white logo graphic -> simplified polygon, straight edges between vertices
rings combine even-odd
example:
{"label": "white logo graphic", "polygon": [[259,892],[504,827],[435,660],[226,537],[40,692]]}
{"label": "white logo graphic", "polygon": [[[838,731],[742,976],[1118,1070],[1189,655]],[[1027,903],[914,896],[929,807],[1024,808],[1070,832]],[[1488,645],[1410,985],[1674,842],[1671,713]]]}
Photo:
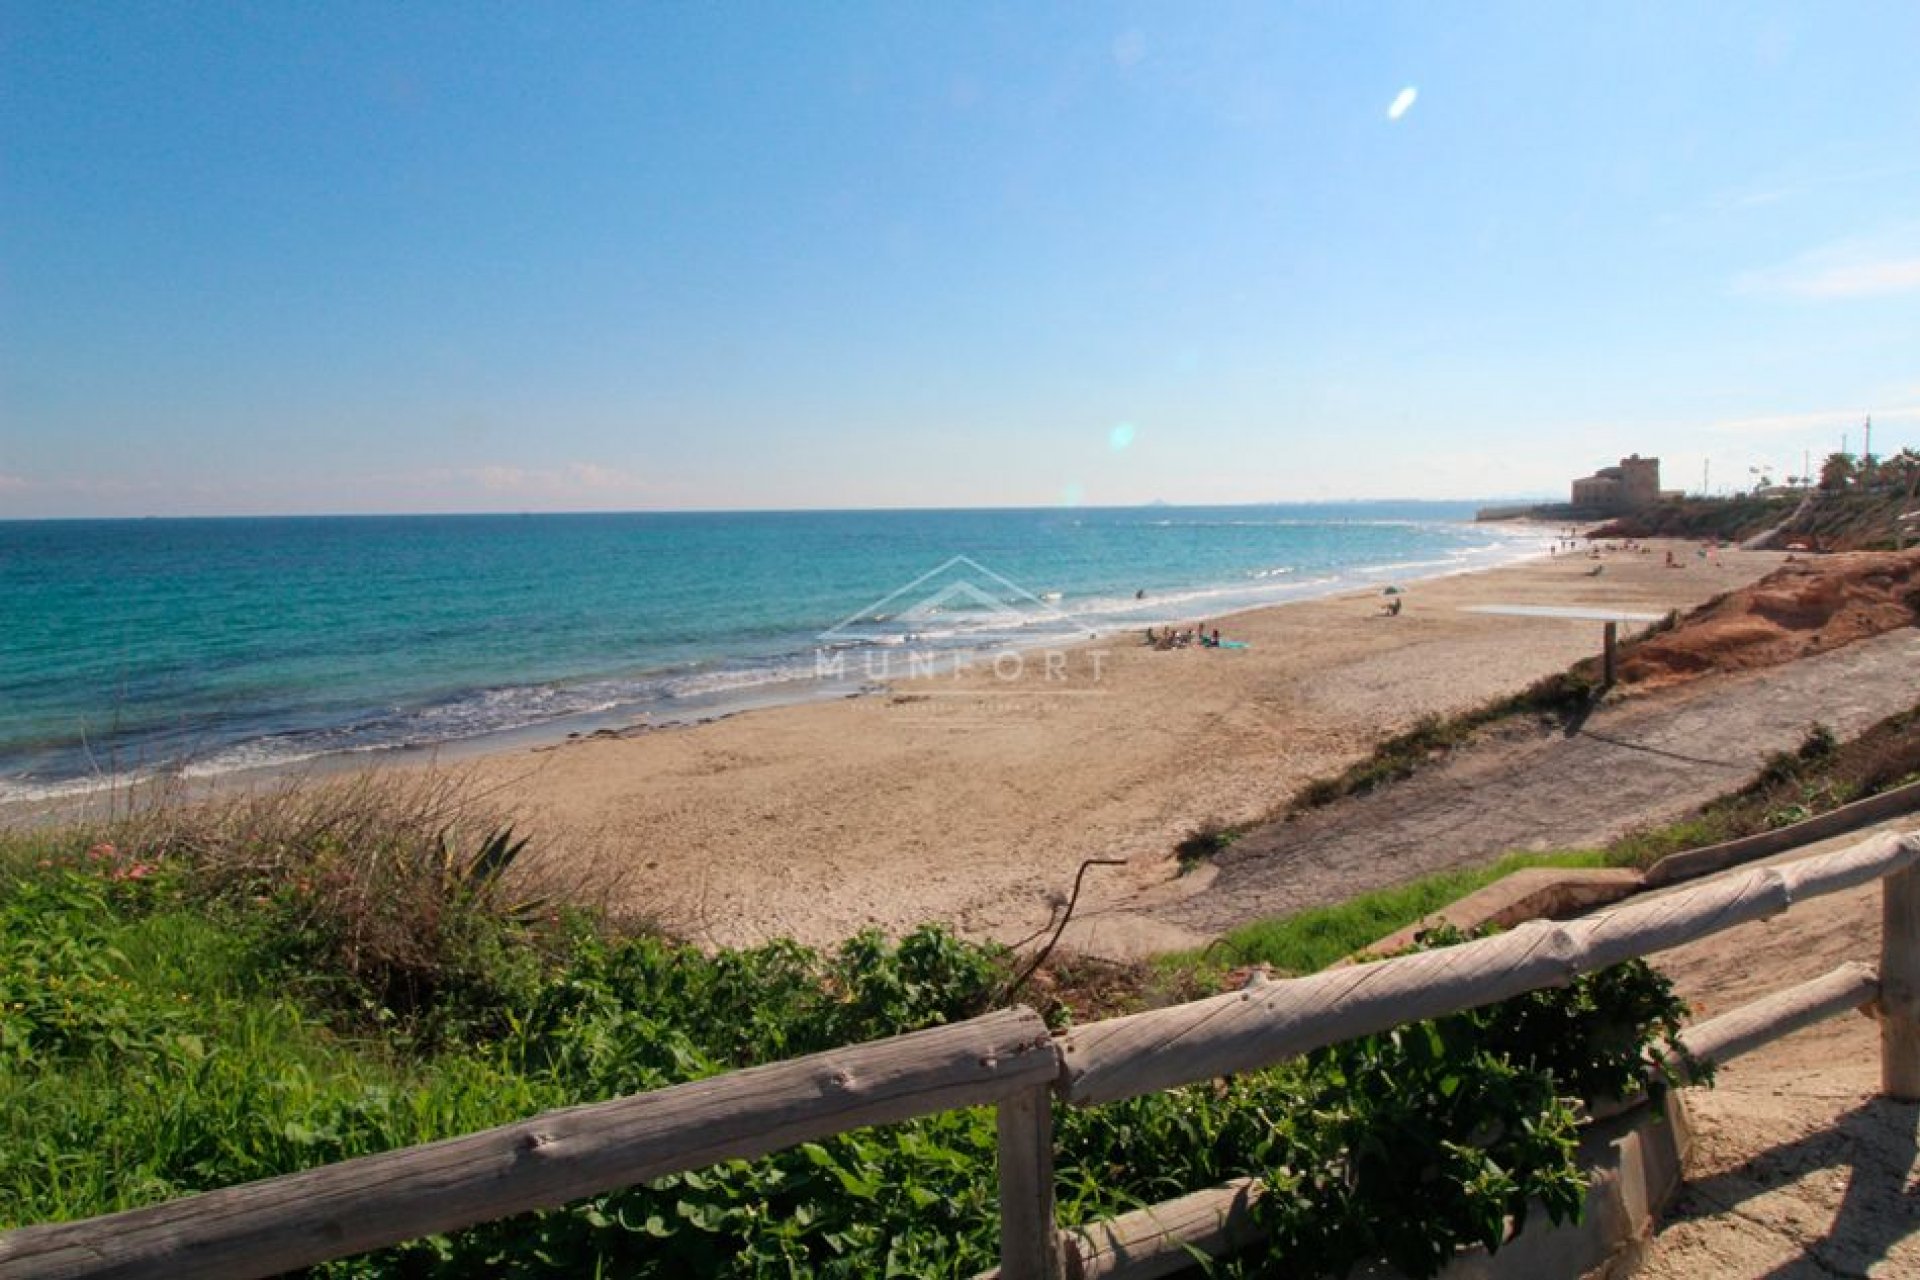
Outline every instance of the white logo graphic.
{"label": "white logo graphic", "polygon": [[[1046,649],[1036,665],[1048,681],[1064,680],[1069,661],[1060,646],[1087,641],[1093,634],[1087,626],[1050,603],[1052,598],[1037,595],[966,556],[958,555],[821,632],[816,657],[816,677],[837,680],[863,674],[870,681],[929,676],[943,671],[962,672],[989,654],[994,675],[1003,681],[1017,679],[1029,669],[1022,651]],[[856,668],[850,671],[848,657],[851,650],[861,651]],[[1100,656],[1089,655],[1097,680]]]}

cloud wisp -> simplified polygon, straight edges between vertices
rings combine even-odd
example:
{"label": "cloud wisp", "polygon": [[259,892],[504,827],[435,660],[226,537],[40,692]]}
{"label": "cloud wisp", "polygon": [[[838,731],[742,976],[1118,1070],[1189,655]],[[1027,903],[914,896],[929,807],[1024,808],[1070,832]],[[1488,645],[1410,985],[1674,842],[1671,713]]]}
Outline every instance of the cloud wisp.
{"label": "cloud wisp", "polygon": [[1418,96],[1417,87],[1410,85],[1401,90],[1391,103],[1387,111],[1387,116],[1390,121],[1398,121],[1404,117],[1414,104]]}
{"label": "cloud wisp", "polygon": [[1840,241],[1813,249],[1777,266],[1745,272],[1735,277],[1732,288],[1738,294],[1831,301],[1896,295],[1920,291],[1920,228],[1907,227],[1898,235]]}

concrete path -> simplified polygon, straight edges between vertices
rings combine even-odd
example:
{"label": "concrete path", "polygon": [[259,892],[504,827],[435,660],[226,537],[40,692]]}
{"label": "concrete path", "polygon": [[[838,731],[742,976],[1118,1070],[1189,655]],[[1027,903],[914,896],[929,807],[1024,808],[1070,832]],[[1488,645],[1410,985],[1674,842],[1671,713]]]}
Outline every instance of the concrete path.
{"label": "concrete path", "polygon": [[[1715,1086],[1686,1092],[1693,1142],[1685,1167],[1686,1183],[1642,1256],[1636,1280],[1691,1280],[1707,1276],[1738,1280],[1829,1280],[1833,1277],[1902,1277],[1920,1275],[1920,1106],[1880,1098],[1878,1024],[1849,1013],[1775,1042],[1722,1068]],[[1740,927],[1652,958],[1693,1007],[1691,1021],[1713,1016],[1774,991],[1818,976],[1849,960],[1878,964],[1881,890],[1875,884],[1797,905],[1783,915]],[[1872,834],[1866,830],[1810,846],[1793,857],[1836,849]],[[1913,831],[1911,816],[1877,828]]]}
{"label": "concrete path", "polygon": [[1384,790],[1290,822],[1274,824],[1243,836],[1208,871],[1156,886],[1120,908],[1077,922],[1068,945],[1116,957],[1202,942],[1247,922],[1321,905],[1446,869],[1485,863],[1509,851],[1593,847],[1635,828],[1666,822],[1750,779],[1770,753],[1796,748],[1816,721],[1844,738],[1920,700],[1920,629],[1903,629],[1780,667],[1715,679],[1605,704],[1571,735],[1525,728],[1477,745]]}

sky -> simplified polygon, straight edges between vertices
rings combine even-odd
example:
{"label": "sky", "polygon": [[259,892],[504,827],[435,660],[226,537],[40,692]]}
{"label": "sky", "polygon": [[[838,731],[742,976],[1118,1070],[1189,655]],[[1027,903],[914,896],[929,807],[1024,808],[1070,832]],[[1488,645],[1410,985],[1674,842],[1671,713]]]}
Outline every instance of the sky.
{"label": "sky", "polygon": [[1920,4],[964,4],[157,4],[0,1],[0,517],[360,512],[1100,505],[1564,495],[1567,481],[1633,452],[1660,456],[1668,487],[1741,488],[1861,439],[1870,413],[1876,454],[1920,439]]}

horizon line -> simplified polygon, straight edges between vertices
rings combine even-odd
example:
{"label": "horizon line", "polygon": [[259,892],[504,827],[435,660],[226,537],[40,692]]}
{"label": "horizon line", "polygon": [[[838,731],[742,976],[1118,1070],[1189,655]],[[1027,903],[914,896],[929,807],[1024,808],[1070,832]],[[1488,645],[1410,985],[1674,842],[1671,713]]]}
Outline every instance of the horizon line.
{"label": "horizon line", "polygon": [[1162,508],[1216,510],[1293,506],[1380,505],[1390,504],[1549,503],[1561,500],[1550,494],[1520,494],[1438,498],[1378,497],[1282,499],[1218,503],[1192,503],[1161,500],[1133,503],[1047,504],[1043,505],[997,504],[976,506],[724,507],[662,507],[546,510],[527,508],[457,510],[313,511],[90,515],[0,516],[0,524],[71,522],[126,522],[204,520],[352,519],[644,515],[758,515],[1090,511],[1118,511]]}

